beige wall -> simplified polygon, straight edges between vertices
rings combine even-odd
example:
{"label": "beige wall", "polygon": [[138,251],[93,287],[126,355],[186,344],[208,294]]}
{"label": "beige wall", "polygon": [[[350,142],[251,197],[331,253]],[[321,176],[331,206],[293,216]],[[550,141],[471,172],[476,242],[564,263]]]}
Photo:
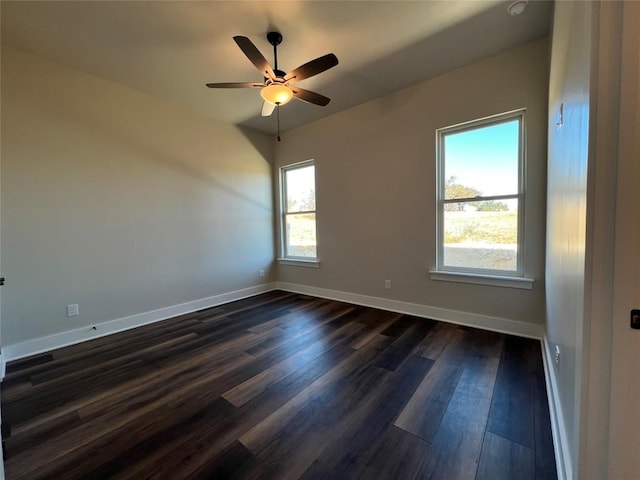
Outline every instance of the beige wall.
{"label": "beige wall", "polygon": [[[269,269],[273,259],[273,230],[270,137],[259,134],[244,134],[236,127],[189,113],[171,104],[9,48],[2,48],[2,273],[7,279],[2,298],[2,345],[6,345],[253,286],[265,280],[258,278],[258,269]],[[80,317],[66,317],[66,304],[79,303]]]}
{"label": "beige wall", "polygon": [[555,9],[550,76],[549,107],[549,152],[548,167],[546,291],[547,307],[546,343],[552,352],[556,345],[561,349],[560,368],[552,367],[551,372],[562,443],[564,451],[564,467],[567,478],[574,478],[579,439],[578,427],[581,357],[585,290],[585,268],[589,123],[590,107],[591,5],[580,2],[558,2]]}
{"label": "beige wall", "polygon": [[[318,238],[318,253],[321,263],[319,269],[279,265],[278,280],[307,286],[336,290],[538,324],[544,322],[544,255],[546,132],[548,70],[548,41],[540,40],[459,69],[431,80],[285,133],[281,143],[277,144],[275,157],[279,166],[310,159],[316,159]],[[532,291],[510,288],[432,281],[427,271],[435,265],[435,129],[515,109],[527,107],[527,180],[525,273],[536,280]],[[383,289],[385,278],[392,281],[392,290]]]}

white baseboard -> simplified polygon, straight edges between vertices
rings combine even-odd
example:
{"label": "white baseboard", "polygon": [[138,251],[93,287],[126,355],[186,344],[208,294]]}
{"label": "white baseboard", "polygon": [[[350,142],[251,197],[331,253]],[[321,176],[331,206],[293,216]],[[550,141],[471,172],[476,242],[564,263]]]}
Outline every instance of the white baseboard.
{"label": "white baseboard", "polygon": [[276,289],[298,293],[402,313],[509,334],[538,339],[542,337],[542,327],[538,325],[501,318],[375,297],[321,288],[283,282],[276,282],[234,291],[181,304],[117,319],[5,346],[0,357],[2,366],[7,362],[108,335],[195,311],[216,306]]}
{"label": "white baseboard", "polygon": [[276,282],[276,289],[324,298],[411,315],[503,333],[542,340],[543,326],[519,321],[496,317],[423,305],[352,293],[283,282]]}
{"label": "white baseboard", "polygon": [[238,300],[274,290],[276,284],[271,283],[229,292],[189,302],[100,323],[47,336],[29,340],[15,344],[5,346],[2,350],[2,366],[6,362],[53,350],[59,348],[112,334],[199,310]]}
{"label": "white baseboard", "polygon": [[557,379],[554,365],[552,349],[545,335],[542,341],[542,352],[548,400],[556,461],[558,480],[568,480],[573,479],[573,470],[570,452],[568,445],[568,441],[566,425],[560,402]]}
{"label": "white baseboard", "polygon": [[6,365],[5,356],[0,349],[0,382],[4,379],[6,372]]}

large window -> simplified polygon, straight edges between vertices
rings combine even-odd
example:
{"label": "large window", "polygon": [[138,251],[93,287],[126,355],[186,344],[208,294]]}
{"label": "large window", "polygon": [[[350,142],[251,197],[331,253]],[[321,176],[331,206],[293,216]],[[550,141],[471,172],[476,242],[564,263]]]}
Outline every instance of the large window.
{"label": "large window", "polygon": [[523,187],[524,155],[524,111],[517,111],[437,130],[438,176],[438,235],[437,272],[445,272],[522,277],[524,192]]}
{"label": "large window", "polygon": [[287,259],[313,260],[317,259],[316,224],[315,175],[315,166],[312,160],[281,168],[282,202],[282,241],[283,257]]}

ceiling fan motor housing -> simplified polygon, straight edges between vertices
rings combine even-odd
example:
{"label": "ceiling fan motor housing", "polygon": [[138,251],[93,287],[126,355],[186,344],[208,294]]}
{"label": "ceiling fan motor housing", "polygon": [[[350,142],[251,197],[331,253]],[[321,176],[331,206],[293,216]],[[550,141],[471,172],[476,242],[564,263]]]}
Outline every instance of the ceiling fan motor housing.
{"label": "ceiling fan motor housing", "polygon": [[[278,69],[274,69],[273,72],[275,73],[276,77],[275,82],[282,83],[285,83],[284,78],[286,74],[287,73],[283,71]],[[264,77],[265,86],[266,85],[273,83],[275,83],[270,78]]]}
{"label": "ceiling fan motor housing", "polygon": [[282,42],[283,38],[280,32],[277,32],[273,31],[275,32],[268,32],[267,35],[267,39],[270,44],[274,46],[278,45]]}

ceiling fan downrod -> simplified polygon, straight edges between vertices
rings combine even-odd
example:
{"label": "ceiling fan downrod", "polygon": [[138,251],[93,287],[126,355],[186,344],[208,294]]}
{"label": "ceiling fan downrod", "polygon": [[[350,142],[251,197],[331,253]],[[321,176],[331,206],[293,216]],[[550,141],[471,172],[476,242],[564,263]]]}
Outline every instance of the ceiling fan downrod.
{"label": "ceiling fan downrod", "polygon": [[[283,36],[278,32],[273,31],[267,33],[267,39],[269,43],[273,46],[274,54],[274,72],[278,76],[283,76],[286,74],[283,72],[279,72],[278,69],[277,46],[282,42]],[[282,75],[279,74],[282,73]]]}
{"label": "ceiling fan downrod", "polygon": [[[267,33],[267,39],[269,43],[273,46],[274,58],[274,68],[273,70],[276,76],[282,78],[287,74],[279,70],[278,67],[277,46],[282,43],[283,37],[279,32],[272,31]],[[277,141],[280,142],[281,141],[280,130],[280,105],[276,103],[277,130]]]}

